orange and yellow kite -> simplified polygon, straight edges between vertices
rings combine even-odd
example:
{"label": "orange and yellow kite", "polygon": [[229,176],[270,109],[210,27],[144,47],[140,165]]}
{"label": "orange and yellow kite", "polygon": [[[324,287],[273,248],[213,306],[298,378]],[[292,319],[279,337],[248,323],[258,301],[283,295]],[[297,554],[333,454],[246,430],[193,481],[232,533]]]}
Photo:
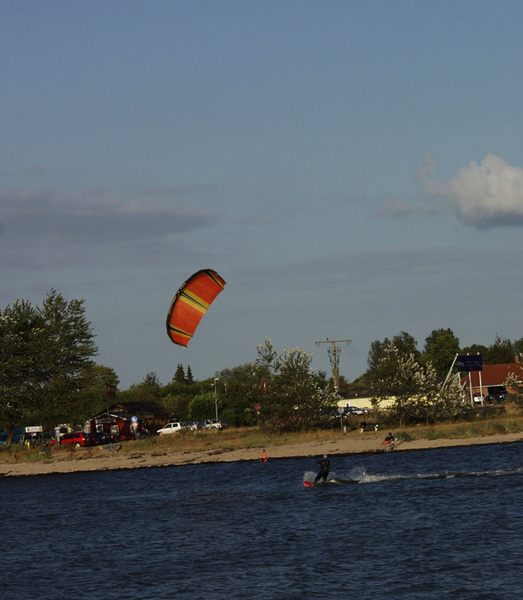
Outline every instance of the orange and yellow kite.
{"label": "orange and yellow kite", "polygon": [[192,275],[178,290],[171,304],[168,314],[166,323],[168,336],[174,343],[187,347],[200,321],[218,295],[223,290],[226,283],[218,273],[210,269],[203,269]]}

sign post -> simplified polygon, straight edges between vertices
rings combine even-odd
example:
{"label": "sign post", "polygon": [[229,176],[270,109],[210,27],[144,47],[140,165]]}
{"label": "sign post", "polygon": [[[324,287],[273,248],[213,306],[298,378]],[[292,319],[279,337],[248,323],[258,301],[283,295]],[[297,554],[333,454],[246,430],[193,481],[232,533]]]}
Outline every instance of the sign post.
{"label": "sign post", "polygon": [[473,355],[461,355],[457,356],[456,362],[456,366],[459,372],[468,372],[469,387],[469,391],[471,406],[473,403],[472,380],[471,372],[475,371],[479,371],[480,386],[482,389],[481,380],[481,374],[483,362],[482,361],[482,355],[478,353],[479,354]]}

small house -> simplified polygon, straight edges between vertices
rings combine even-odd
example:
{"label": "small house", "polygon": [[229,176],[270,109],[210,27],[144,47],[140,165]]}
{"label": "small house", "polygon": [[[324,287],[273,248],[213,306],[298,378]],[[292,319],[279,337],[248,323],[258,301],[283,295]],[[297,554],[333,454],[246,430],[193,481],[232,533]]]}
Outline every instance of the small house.
{"label": "small house", "polygon": [[123,402],[113,404],[104,412],[94,416],[87,420],[84,428],[86,432],[93,433],[104,433],[116,437],[121,441],[127,440],[135,438],[135,431],[141,432],[142,434],[153,433],[168,421],[169,413],[164,407],[152,402]]}
{"label": "small house", "polygon": [[509,375],[514,376],[518,381],[523,382],[523,366],[518,359],[515,362],[502,364],[484,364],[481,371],[472,371],[466,374],[462,374],[461,381],[467,393],[472,396],[489,396],[492,398],[502,399],[508,393],[515,391],[507,387],[506,382]]}

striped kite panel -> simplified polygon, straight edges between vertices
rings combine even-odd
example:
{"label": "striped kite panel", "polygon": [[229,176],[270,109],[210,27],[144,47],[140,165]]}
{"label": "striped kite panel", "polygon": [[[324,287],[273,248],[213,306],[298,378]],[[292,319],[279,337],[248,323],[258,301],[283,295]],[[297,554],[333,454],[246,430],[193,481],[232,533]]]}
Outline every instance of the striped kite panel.
{"label": "striped kite panel", "polygon": [[193,336],[200,321],[214,300],[223,289],[226,283],[220,275],[211,269],[205,269],[197,272],[184,283],[177,292],[171,305],[167,318],[167,332],[171,340],[175,343],[186,347]]}

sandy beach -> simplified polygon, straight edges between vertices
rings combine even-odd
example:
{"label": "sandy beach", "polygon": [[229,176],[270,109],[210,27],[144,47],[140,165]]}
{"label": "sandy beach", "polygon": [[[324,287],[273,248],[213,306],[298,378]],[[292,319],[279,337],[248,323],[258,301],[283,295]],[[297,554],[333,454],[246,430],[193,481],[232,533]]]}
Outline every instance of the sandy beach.
{"label": "sandy beach", "polygon": [[[247,461],[260,460],[261,448],[228,449],[193,452],[173,452],[158,450],[143,452],[110,450],[107,446],[90,448],[81,448],[71,452],[55,452],[49,456],[42,454],[41,460],[30,462],[15,461],[0,463],[0,476],[30,476],[63,473],[160,467],[214,462]],[[341,436],[336,440],[296,443],[283,445],[267,446],[266,449],[269,460],[282,458],[316,456],[326,454],[330,456],[382,452],[391,451],[382,445],[383,434],[354,435]],[[397,452],[457,446],[487,444],[507,443],[523,441],[523,433],[507,433],[461,439],[420,439],[401,443],[392,451]]]}

